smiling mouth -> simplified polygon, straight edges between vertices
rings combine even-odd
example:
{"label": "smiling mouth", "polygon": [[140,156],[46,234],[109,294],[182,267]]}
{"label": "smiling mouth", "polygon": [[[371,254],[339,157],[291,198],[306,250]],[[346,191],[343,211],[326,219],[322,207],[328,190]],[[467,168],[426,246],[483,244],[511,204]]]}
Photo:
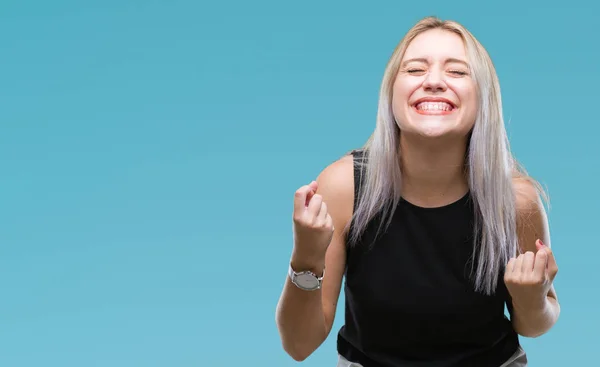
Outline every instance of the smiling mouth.
{"label": "smiling mouth", "polygon": [[417,113],[424,115],[447,115],[452,113],[457,108],[449,102],[441,101],[423,101],[416,103],[413,107]]}

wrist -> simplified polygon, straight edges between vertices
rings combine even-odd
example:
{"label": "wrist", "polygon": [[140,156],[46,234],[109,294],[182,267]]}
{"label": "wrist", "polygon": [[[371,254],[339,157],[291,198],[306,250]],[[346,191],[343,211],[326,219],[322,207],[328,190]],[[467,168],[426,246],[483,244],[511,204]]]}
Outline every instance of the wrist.
{"label": "wrist", "polygon": [[289,278],[292,283],[299,288],[305,291],[315,291],[321,288],[324,275],[324,268],[318,268],[314,265],[306,265],[302,266],[302,263],[297,263],[290,262],[288,273]]}
{"label": "wrist", "polygon": [[325,260],[323,259],[303,257],[296,256],[292,256],[290,261],[290,265],[294,271],[299,272],[305,271],[309,271],[313,273],[318,276],[322,276],[324,272],[325,264]]}
{"label": "wrist", "polygon": [[550,306],[549,301],[547,295],[536,299],[531,299],[524,301],[517,299],[513,299],[512,303],[514,309],[519,311],[521,313],[532,313],[537,314],[544,313],[548,310]]}

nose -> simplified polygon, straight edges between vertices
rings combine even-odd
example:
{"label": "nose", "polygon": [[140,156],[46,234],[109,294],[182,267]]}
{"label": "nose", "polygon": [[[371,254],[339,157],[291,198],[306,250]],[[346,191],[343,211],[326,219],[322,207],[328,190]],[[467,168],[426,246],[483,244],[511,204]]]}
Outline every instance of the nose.
{"label": "nose", "polygon": [[432,70],[427,74],[423,83],[423,87],[426,91],[431,92],[444,92],[447,88],[442,73],[438,71]]}

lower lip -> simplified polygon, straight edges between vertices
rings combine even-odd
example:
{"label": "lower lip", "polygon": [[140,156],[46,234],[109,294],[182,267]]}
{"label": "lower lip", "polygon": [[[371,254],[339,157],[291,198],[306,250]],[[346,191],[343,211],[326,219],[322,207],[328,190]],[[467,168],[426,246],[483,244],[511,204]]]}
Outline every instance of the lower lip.
{"label": "lower lip", "polygon": [[456,109],[457,108],[453,108],[453,109],[449,111],[443,110],[420,110],[414,107],[413,108],[418,114],[425,115],[448,115],[455,111]]}

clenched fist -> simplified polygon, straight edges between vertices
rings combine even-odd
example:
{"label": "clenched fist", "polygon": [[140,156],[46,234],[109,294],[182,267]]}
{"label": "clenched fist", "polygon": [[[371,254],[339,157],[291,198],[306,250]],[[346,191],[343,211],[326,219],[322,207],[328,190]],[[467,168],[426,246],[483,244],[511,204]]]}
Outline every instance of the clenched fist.
{"label": "clenched fist", "polygon": [[558,268],[551,250],[538,240],[536,243],[537,252],[535,253],[530,251],[511,259],[506,266],[504,281],[515,305],[521,308],[525,308],[540,307],[545,300],[554,279],[558,271]]}
{"label": "clenched fist", "polygon": [[318,184],[314,181],[307,185],[300,187],[296,192],[294,198],[293,223],[294,227],[294,251],[293,258],[299,267],[304,267],[317,268],[316,271],[321,271],[320,267],[324,267],[325,255],[328,247],[332,239],[334,229],[332,219],[328,212],[327,206],[320,194],[316,194]]}

